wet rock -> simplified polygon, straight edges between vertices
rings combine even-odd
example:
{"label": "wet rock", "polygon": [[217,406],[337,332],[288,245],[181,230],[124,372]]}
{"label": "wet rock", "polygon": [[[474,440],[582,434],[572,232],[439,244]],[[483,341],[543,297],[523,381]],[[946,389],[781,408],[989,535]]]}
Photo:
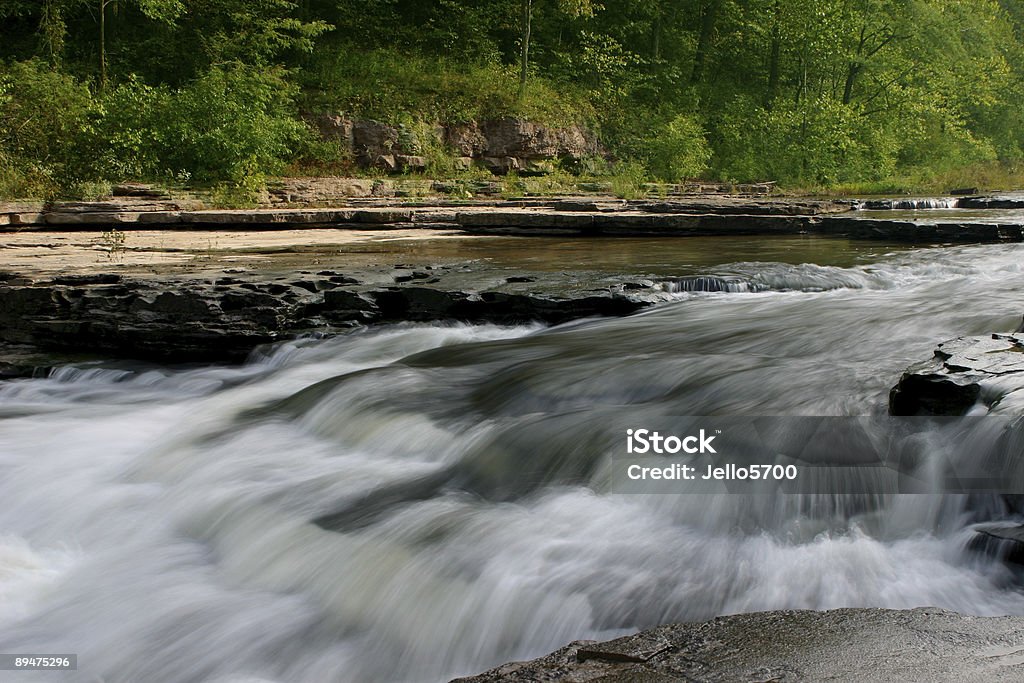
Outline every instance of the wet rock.
{"label": "wet rock", "polygon": [[236,311],[250,308],[254,309],[261,308],[268,308],[273,309],[280,301],[273,296],[257,292],[243,291],[230,291],[221,297],[219,301],[221,309],[226,312]]}
{"label": "wet rock", "polygon": [[55,277],[53,280],[54,284],[75,286],[88,285],[115,284],[121,282],[121,276],[116,274],[99,274],[68,275]]}
{"label": "wet rock", "polygon": [[134,309],[140,311],[150,311],[174,319],[184,319],[205,318],[211,314],[210,304],[201,297],[191,292],[176,292],[166,291],[159,294],[151,301],[143,299],[137,300],[133,305]]}
{"label": "wet rock", "polygon": [[976,196],[964,197],[958,200],[957,204],[958,208],[973,209],[1020,209],[1024,208],[1024,195],[994,195],[990,196]]}
{"label": "wet rock", "polygon": [[932,359],[909,368],[891,391],[889,399],[890,413],[894,415],[962,415],[982,400],[990,408],[996,407],[1006,396],[1024,387],[1024,333],[994,334],[987,337],[964,337],[939,344]]}
{"label": "wet rock", "polygon": [[996,524],[985,524],[974,528],[976,535],[968,544],[968,548],[973,551],[987,556],[995,558],[1007,563],[1024,567],[1024,526],[1018,525]]}
{"label": "wet rock", "polygon": [[607,662],[646,662],[658,655],[664,653],[672,647],[671,642],[657,634],[640,633],[632,636],[628,636],[605,642],[583,645],[577,649],[576,658],[578,662],[585,662],[589,660],[599,660]]}
{"label": "wet rock", "polygon": [[360,282],[356,279],[351,277],[339,275],[334,275],[329,278],[329,282],[336,285],[358,284]]}
{"label": "wet rock", "polygon": [[540,322],[555,324],[586,317],[628,315],[659,300],[639,293],[635,298],[614,282],[598,290],[566,290],[562,280],[539,275],[505,277],[472,267],[446,268],[405,262],[394,283],[389,269],[360,271],[355,278],[331,270],[319,271],[325,276],[291,280],[286,276],[248,272],[243,279],[236,276],[137,280],[103,275],[69,276],[43,284],[18,284],[15,276],[0,284],[0,342],[30,345],[37,349],[68,350],[119,355],[139,360],[180,361],[242,360],[258,345],[312,332],[325,333],[351,326],[411,320],[509,324]]}

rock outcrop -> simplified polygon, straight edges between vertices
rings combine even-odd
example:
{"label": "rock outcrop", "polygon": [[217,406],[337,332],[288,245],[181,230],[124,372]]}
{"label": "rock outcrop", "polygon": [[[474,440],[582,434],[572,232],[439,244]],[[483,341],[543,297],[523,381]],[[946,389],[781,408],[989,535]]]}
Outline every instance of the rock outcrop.
{"label": "rock outcrop", "polygon": [[578,162],[586,157],[600,155],[602,151],[595,138],[580,126],[553,127],[516,118],[505,118],[481,122],[463,122],[414,128],[365,119],[355,119],[336,114],[320,114],[306,117],[324,139],[335,141],[363,167],[372,167],[391,172],[422,171],[427,167],[422,152],[429,147],[444,147],[464,165],[475,163],[499,175],[514,171],[530,174],[542,174],[554,169],[554,161]]}
{"label": "rock outcrop", "polygon": [[[1024,329],[1014,333],[959,338],[939,344],[932,359],[910,367],[891,390],[889,400],[889,414],[901,416],[960,416],[976,408],[982,408],[985,413],[1015,417],[1024,414]],[[969,550],[1003,561],[1024,573],[1024,527],[1010,521],[1024,515],[1024,496],[1016,493],[999,494],[995,510],[990,499],[983,507],[984,515],[980,518],[996,522],[974,527],[975,536],[968,543]]]}
{"label": "rock outcrop", "polygon": [[920,608],[911,610],[841,609],[826,611],[776,611],[721,617],[706,622],[665,625],[606,642],[578,641],[534,661],[510,663],[476,676],[458,679],[452,683],[624,682],[675,683],[687,680],[708,683],[751,681],[790,683],[831,680],[905,683],[909,682],[1020,681],[1021,654],[1024,649],[1024,617],[971,617],[935,608]]}
{"label": "rock outcrop", "polygon": [[[586,317],[629,315],[657,301],[647,281],[571,291],[533,277],[481,276],[476,279],[463,268],[425,266],[345,275],[334,271],[302,272],[289,276],[228,274],[212,280],[180,276],[155,280],[108,274],[58,277],[48,281],[0,281],[0,342],[51,351],[106,354],[138,359],[179,362],[243,361],[255,347],[305,334],[325,334],[364,324],[410,321],[461,321],[477,323],[516,324],[535,322],[555,324]],[[9,362],[0,368],[6,376],[32,374],[32,365]]]}
{"label": "rock outcrop", "polygon": [[902,416],[921,415],[951,416],[962,415],[980,402],[991,410],[1014,413],[1024,408],[1024,342],[1024,333],[995,334],[985,337],[964,337],[939,344],[932,359],[913,366],[906,371],[890,393],[890,414]]}

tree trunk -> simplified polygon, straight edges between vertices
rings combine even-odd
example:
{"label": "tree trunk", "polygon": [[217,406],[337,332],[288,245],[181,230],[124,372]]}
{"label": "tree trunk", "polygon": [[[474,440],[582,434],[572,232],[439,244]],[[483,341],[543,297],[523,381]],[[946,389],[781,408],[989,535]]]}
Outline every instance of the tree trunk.
{"label": "tree trunk", "polygon": [[106,33],[105,10],[109,0],[100,0],[100,7],[99,22],[100,26],[99,45],[100,79],[100,92],[105,91],[106,85],[106,58],[105,51]]}
{"label": "tree trunk", "polygon": [[860,37],[855,57],[849,64],[845,82],[842,103],[846,105],[850,104],[856,79],[862,67],[861,61],[867,39],[866,34],[866,26],[862,26],[860,33]]}
{"label": "tree trunk", "polygon": [[769,58],[768,81],[764,105],[766,109],[771,109],[773,100],[777,97],[778,91],[780,72],[781,41],[780,32],[781,11],[780,2],[776,0],[774,7],[774,11],[771,46]]}
{"label": "tree trunk", "polygon": [[691,76],[691,84],[697,84],[703,77],[704,66],[710,46],[714,31],[718,12],[722,0],[709,0],[704,7],[698,41],[694,58],[693,70]]}
{"label": "tree trunk", "polygon": [[49,56],[51,65],[56,65],[60,62],[62,57],[66,30],[60,6],[55,0],[45,0],[39,30]]}
{"label": "tree trunk", "polygon": [[651,49],[652,61],[658,62],[661,57],[661,38],[663,19],[663,11],[659,3],[655,11],[651,26]]}
{"label": "tree trunk", "polygon": [[532,0],[522,0],[521,54],[520,57],[520,78],[518,95],[520,100],[524,98],[527,83],[529,67],[529,52],[532,24]]}
{"label": "tree trunk", "polygon": [[852,100],[852,96],[857,76],[861,68],[859,64],[855,63],[850,63],[844,87],[844,91],[842,99],[842,103],[846,105],[850,104]]}

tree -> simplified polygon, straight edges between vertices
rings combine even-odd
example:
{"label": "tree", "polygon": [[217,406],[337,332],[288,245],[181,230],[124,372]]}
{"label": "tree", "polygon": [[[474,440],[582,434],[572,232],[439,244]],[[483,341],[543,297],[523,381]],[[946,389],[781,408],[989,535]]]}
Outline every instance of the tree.
{"label": "tree", "polygon": [[[152,19],[169,23],[174,21],[184,10],[181,0],[133,0],[143,14]],[[106,34],[106,16],[107,8],[111,6],[116,10],[121,2],[126,2],[130,0],[97,0],[99,7],[99,54],[100,90],[105,91],[107,80]]]}
{"label": "tree", "polygon": [[[520,31],[520,67],[519,96],[521,100],[525,94],[529,73],[529,60],[531,37],[533,26],[533,20],[534,0],[520,0],[521,4]],[[557,0],[557,8],[563,13],[574,18],[587,17],[592,17],[599,6],[592,0]]]}

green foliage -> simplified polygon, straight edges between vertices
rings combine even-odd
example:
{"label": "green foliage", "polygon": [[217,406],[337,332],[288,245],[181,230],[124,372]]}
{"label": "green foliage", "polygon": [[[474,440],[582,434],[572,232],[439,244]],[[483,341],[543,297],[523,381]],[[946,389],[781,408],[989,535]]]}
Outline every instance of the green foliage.
{"label": "green foliage", "polygon": [[656,177],[672,183],[699,176],[707,169],[712,152],[706,140],[703,128],[693,117],[680,113],[652,135],[644,140],[645,155],[649,167]]}
{"label": "green foliage", "polygon": [[518,76],[514,67],[490,63],[456,63],[442,57],[404,55],[392,50],[382,49],[355,55],[348,46],[342,46],[333,54],[321,54],[302,74],[307,93],[304,104],[312,110],[343,111],[358,116],[398,124],[409,118],[430,121],[452,122],[493,119],[509,116],[517,116],[553,125],[564,125],[593,118],[593,108],[579,90],[571,87],[565,88],[545,79],[533,79],[528,85],[523,98],[518,98]]}
{"label": "green foliage", "polygon": [[0,71],[0,166],[9,186],[15,182],[12,178],[20,178],[27,196],[50,196],[59,186],[68,184],[77,174],[83,161],[80,143],[90,130],[94,102],[88,89],[70,76],[52,69],[41,61],[31,60],[26,62],[15,63]]}
{"label": "green foliage", "polygon": [[95,147],[102,149],[98,173],[109,178],[142,177],[174,177],[184,173],[198,181],[230,180],[239,184],[255,177],[277,173],[310,136],[310,131],[295,118],[291,100],[294,90],[277,72],[234,66],[227,68],[214,68],[186,86],[173,90],[166,87],[151,87],[133,80],[119,86],[103,99],[103,117],[96,127]]}
{"label": "green foliage", "polygon": [[718,127],[719,141],[716,172],[721,178],[744,182],[774,179],[789,183],[812,183],[827,184],[858,179],[877,179],[893,172],[897,139],[887,127],[876,128],[856,111],[827,97],[796,103],[779,103],[771,110],[757,107],[750,110],[740,107],[725,113]]}
{"label": "green foliage", "polygon": [[609,178],[612,193],[621,199],[638,199],[647,195],[646,185],[649,175],[647,168],[635,161],[624,161],[613,166],[610,170],[611,174]]}
{"label": "green foliage", "polygon": [[[1016,168],[1024,159],[1024,10],[1010,0],[627,0],[616,3],[572,0],[6,0],[0,11],[0,194],[44,197],[85,192],[91,183],[124,179],[191,179],[219,188],[224,203],[251,202],[264,177],[282,172],[349,173],[356,171],[350,152],[335,142],[317,140],[298,114],[328,112],[380,120],[398,126],[403,146],[427,158],[429,175],[470,177],[434,132],[436,124],[519,117],[554,126],[581,124],[600,135],[609,157],[584,160],[573,171],[609,177],[620,195],[637,195],[650,177],[672,182],[703,175],[730,180],[773,180],[800,187],[902,187],[936,182],[966,169],[1001,183],[987,168]],[[538,192],[556,192],[564,178],[533,182]],[[100,52],[106,56],[106,82],[101,88]],[[99,18],[106,20],[101,48]]]}

